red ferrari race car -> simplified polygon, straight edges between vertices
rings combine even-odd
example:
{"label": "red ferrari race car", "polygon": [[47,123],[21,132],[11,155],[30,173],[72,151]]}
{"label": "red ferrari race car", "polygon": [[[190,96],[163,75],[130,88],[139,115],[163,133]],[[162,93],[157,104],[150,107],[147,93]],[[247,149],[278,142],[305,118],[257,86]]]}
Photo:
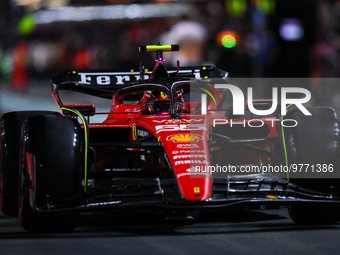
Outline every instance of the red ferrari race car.
{"label": "red ferrari race car", "polygon": [[[52,79],[52,94],[62,113],[43,111],[6,112],[1,119],[1,211],[8,216],[19,216],[21,224],[26,230],[39,232],[70,231],[76,227],[78,218],[82,212],[125,212],[129,211],[157,213],[161,215],[190,213],[194,215],[211,210],[224,210],[265,206],[270,208],[287,207],[291,217],[297,224],[312,224],[335,223],[339,220],[340,192],[339,166],[340,152],[340,128],[338,115],[333,109],[325,107],[308,108],[308,115],[303,114],[302,107],[284,106],[284,113],[272,110],[273,100],[253,100],[251,106],[248,101],[242,102],[243,108],[235,112],[233,107],[227,107],[231,95],[236,93],[235,86],[228,86],[228,73],[212,66],[166,68],[163,57],[163,51],[179,50],[178,45],[149,45],[140,47],[141,52],[155,52],[157,56],[154,69],[149,73],[141,65],[140,72],[121,70],[82,70],[68,71]],[[99,111],[92,103],[76,104],[64,104],[60,96],[62,92],[72,93],[68,98],[76,98],[75,94],[90,95],[107,102],[111,105],[107,110]],[[270,114],[255,116],[253,108]],[[103,121],[92,121],[98,116],[103,116]]]}

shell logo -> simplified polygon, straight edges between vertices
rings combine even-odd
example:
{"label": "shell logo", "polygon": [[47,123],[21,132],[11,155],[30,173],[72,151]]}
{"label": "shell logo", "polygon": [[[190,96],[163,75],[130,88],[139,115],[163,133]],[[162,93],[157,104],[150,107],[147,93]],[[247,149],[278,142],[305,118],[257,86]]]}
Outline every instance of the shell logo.
{"label": "shell logo", "polygon": [[200,140],[201,138],[201,136],[188,134],[175,134],[177,135],[172,135],[167,137],[168,142],[169,141],[178,142],[196,142]]}

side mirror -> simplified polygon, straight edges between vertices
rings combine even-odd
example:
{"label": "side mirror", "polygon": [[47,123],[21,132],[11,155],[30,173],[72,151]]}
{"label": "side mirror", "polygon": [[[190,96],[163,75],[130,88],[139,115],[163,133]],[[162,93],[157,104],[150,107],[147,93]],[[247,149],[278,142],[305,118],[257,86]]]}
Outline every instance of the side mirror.
{"label": "side mirror", "polygon": [[[63,107],[73,109],[78,111],[84,115],[85,116],[91,116],[95,115],[95,106],[92,104],[88,104],[90,105],[63,105]],[[64,115],[72,116],[76,116],[76,114],[72,112],[65,109],[62,110],[62,111]]]}

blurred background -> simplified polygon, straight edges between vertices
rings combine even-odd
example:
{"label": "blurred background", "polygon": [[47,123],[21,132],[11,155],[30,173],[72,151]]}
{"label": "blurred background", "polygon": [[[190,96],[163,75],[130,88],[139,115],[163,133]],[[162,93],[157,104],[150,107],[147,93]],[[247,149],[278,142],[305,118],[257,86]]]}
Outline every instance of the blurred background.
{"label": "blurred background", "polygon": [[[0,0],[0,113],[14,110],[33,109],[47,109],[58,110],[50,95],[50,77],[69,69],[85,69],[122,68],[138,70],[140,61],[148,68],[152,68],[154,62],[153,55],[138,52],[138,46],[148,44],[180,44],[181,53],[169,53],[165,56],[168,65],[175,65],[177,58],[182,66],[191,65],[211,64],[228,71],[231,77],[242,78],[260,77],[269,78],[274,77],[305,78],[314,80],[307,86],[317,96],[313,99],[317,103],[327,102],[331,105],[340,108],[340,95],[336,78],[340,76],[340,0],[241,0],[191,1],[151,0],[147,1],[129,0]],[[331,79],[330,86],[324,86],[320,81],[324,78]]]}

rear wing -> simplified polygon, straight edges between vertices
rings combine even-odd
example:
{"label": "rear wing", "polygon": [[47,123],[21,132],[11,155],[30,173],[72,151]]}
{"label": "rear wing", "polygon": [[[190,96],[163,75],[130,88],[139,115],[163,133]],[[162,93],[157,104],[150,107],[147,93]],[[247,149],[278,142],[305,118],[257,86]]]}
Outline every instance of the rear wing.
{"label": "rear wing", "polygon": [[[136,72],[131,69],[130,71],[124,70],[80,70],[66,71],[60,75],[56,76],[51,79],[52,83],[52,94],[59,106],[63,105],[59,97],[58,90],[67,90],[76,91],[99,97],[110,99],[119,89],[124,88],[137,83],[143,86],[143,81],[157,83],[153,80],[150,80],[151,72]],[[228,77],[228,73],[213,66],[206,65],[208,66],[200,66],[177,68],[168,68],[169,77],[182,78],[187,80],[194,79],[199,79],[222,78],[226,79]]]}
{"label": "rear wing", "polygon": [[[60,75],[52,78],[52,83],[57,87],[55,88],[65,89],[69,86],[94,86],[111,88],[111,86],[117,86],[116,88],[143,80],[149,80],[151,73],[147,72],[136,72],[131,69],[130,71],[122,70],[89,70],[67,71]],[[226,78],[228,75],[228,73],[222,70],[212,66],[197,66],[195,67],[185,67],[177,69],[175,68],[168,68],[169,73],[171,77],[178,77],[199,79],[218,78]]]}

